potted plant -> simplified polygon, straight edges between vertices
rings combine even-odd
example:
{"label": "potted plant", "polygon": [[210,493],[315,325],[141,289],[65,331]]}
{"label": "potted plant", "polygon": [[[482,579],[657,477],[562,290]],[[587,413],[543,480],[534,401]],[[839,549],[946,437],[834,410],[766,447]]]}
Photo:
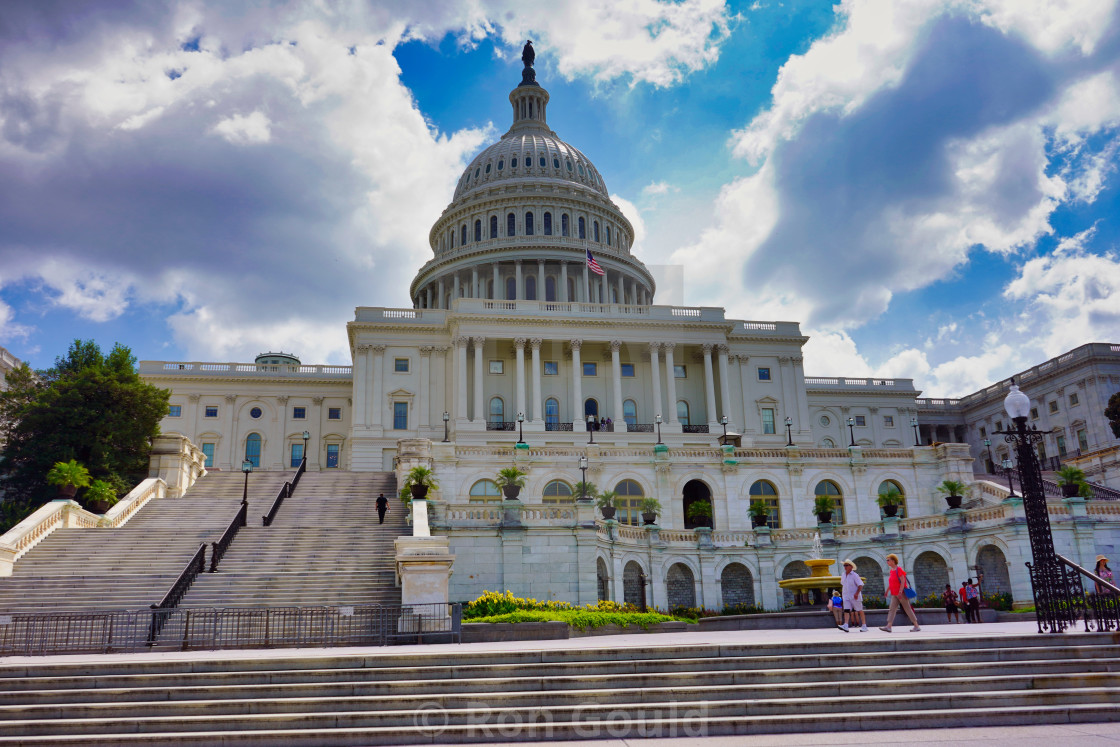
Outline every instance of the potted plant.
{"label": "potted plant", "polygon": [[405,481],[405,486],[414,500],[421,500],[426,498],[430,488],[438,487],[438,483],[432,470],[425,466],[419,465],[414,467],[407,473]]}
{"label": "potted plant", "polygon": [[118,497],[114,488],[110,483],[102,480],[94,480],[87,489],[83,497],[87,509],[95,513],[104,513],[119,501]]}
{"label": "potted plant", "polygon": [[885,515],[891,517],[896,516],[898,508],[902,503],[903,496],[900,490],[892,484],[878,494],[878,504],[882,508]]}
{"label": "potted plant", "polygon": [[642,513],[642,517],[644,525],[652,525],[656,523],[657,516],[661,513],[662,507],[659,501],[655,497],[647,496],[642,498],[639,505]]}
{"label": "potted plant", "polygon": [[953,480],[945,480],[935,489],[940,493],[944,495],[948,506],[952,509],[960,508],[964,496],[969,490],[969,486],[962,482]]}
{"label": "potted plant", "polygon": [[67,462],[56,462],[47,474],[46,480],[49,484],[59,486],[58,497],[72,499],[75,495],[78,488],[88,487],[90,483],[90,476],[88,470],[72,458]]}
{"label": "potted plant", "polygon": [[591,500],[596,500],[598,493],[597,487],[593,482],[579,481],[574,486],[573,490],[577,500],[584,498]]}
{"label": "potted plant", "polygon": [[599,508],[604,519],[609,520],[614,519],[616,512],[617,505],[620,497],[613,491],[605,491],[598,494],[596,498],[596,504]]}
{"label": "potted plant", "polygon": [[1063,465],[1056,473],[1063,496],[1067,498],[1078,496],[1080,492],[1080,487],[1085,481],[1085,473],[1080,469],[1071,465]]}
{"label": "potted plant", "polygon": [[749,504],[748,510],[752,523],[752,527],[757,528],[767,525],[770,517],[770,507],[765,501],[759,500],[755,500]]}
{"label": "potted plant", "polygon": [[516,467],[510,467],[499,470],[495,479],[495,483],[500,487],[504,495],[507,500],[517,500],[521,489],[525,486],[527,473],[520,470]]}
{"label": "potted plant", "polygon": [[814,506],[814,511],[819,523],[830,523],[835,509],[835,502],[833,498],[827,495],[819,495],[815,497]]}
{"label": "potted plant", "polygon": [[692,502],[688,507],[686,513],[686,517],[690,520],[698,527],[711,527],[712,515],[712,505],[710,501],[702,499]]}

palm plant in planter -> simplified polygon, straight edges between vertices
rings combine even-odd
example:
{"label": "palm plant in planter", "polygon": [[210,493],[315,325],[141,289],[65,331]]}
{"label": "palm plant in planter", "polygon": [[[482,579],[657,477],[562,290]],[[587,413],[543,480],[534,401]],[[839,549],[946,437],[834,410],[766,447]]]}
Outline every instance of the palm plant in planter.
{"label": "palm plant in planter", "polygon": [[698,527],[706,527],[710,528],[712,523],[712,505],[710,500],[701,499],[693,502],[689,505],[686,514],[686,518],[693,522]]}
{"label": "palm plant in planter", "polygon": [[412,499],[425,499],[430,489],[438,487],[438,483],[432,470],[425,466],[419,465],[414,467],[407,473],[404,485],[401,490],[402,499],[408,500],[406,496],[410,495]]}
{"label": "palm plant in planter", "polygon": [[962,482],[951,480],[945,480],[936,488],[937,492],[944,495],[950,509],[960,508],[964,495],[969,492],[969,486]]}
{"label": "palm plant in planter", "polygon": [[644,525],[652,525],[656,523],[657,516],[661,513],[662,507],[659,501],[655,497],[647,496],[642,498],[639,505],[642,513],[642,517]]}
{"label": "palm plant in planter", "polygon": [[597,495],[596,504],[600,510],[604,519],[610,520],[614,518],[617,508],[626,501],[614,491],[605,491]]}
{"label": "palm plant in planter", "polygon": [[96,513],[103,513],[117,503],[119,499],[113,486],[108,482],[101,480],[94,480],[87,489],[83,497],[83,501],[88,509]]}
{"label": "palm plant in planter", "polygon": [[748,513],[750,514],[752,522],[752,527],[758,528],[767,525],[770,517],[770,507],[765,501],[759,500],[752,501],[748,508]]}
{"label": "palm plant in planter", "polygon": [[527,474],[515,467],[510,467],[499,470],[495,479],[495,483],[500,487],[504,495],[507,500],[517,500],[521,489],[525,486]]}
{"label": "palm plant in planter", "polygon": [[578,481],[573,488],[574,493],[577,497],[576,500],[586,499],[589,500],[595,500],[598,495],[598,491],[597,487],[593,482],[583,481]]}
{"label": "palm plant in planter", "polygon": [[887,488],[881,491],[878,496],[878,505],[882,508],[885,515],[891,517],[896,516],[898,508],[902,503],[903,499],[903,495],[899,489],[891,483]]}
{"label": "palm plant in planter", "polygon": [[90,476],[88,470],[72,459],[67,462],[56,462],[46,475],[47,484],[59,486],[58,497],[72,499],[75,495],[78,488],[88,487],[90,483]]}
{"label": "palm plant in planter", "polygon": [[1057,472],[1058,483],[1061,488],[1063,496],[1067,498],[1078,496],[1081,492],[1081,486],[1086,482],[1084,472],[1080,469],[1071,465],[1064,465]]}
{"label": "palm plant in planter", "polygon": [[819,523],[830,523],[836,506],[834,499],[827,495],[819,495],[815,497],[814,506],[814,511]]}

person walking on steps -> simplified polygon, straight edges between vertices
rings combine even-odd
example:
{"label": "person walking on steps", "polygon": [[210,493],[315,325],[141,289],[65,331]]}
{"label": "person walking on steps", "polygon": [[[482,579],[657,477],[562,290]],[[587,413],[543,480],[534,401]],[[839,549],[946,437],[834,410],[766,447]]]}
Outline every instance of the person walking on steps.
{"label": "person walking on steps", "polygon": [[849,632],[849,622],[862,622],[861,632],[866,632],[867,628],[863,613],[862,590],[864,583],[856,571],[856,567],[853,561],[846,558],[843,562],[842,588],[842,600],[844,615],[844,623],[838,627],[844,632]]}
{"label": "person walking on steps", "polygon": [[[1108,558],[1102,554],[1096,557],[1096,562],[1094,570],[1094,574],[1104,581],[1109,583],[1113,583],[1113,574],[1108,565]],[[1113,594],[1112,590],[1098,582],[1094,582],[1095,590],[1096,594],[1100,595]]]}
{"label": "person walking on steps", "polygon": [[946,584],[942,596],[947,616],[947,622],[951,623],[955,614],[957,624],[961,624],[957,593],[953,591],[950,584]]}
{"label": "person walking on steps", "polygon": [[376,507],[379,518],[379,524],[383,524],[384,522],[385,515],[388,509],[388,501],[383,494],[380,494],[376,500]]}
{"label": "person walking on steps", "polygon": [[889,587],[890,601],[886,625],[878,628],[885,632],[891,632],[893,622],[900,605],[913,625],[910,632],[919,632],[921,629],[916,616],[910,602],[910,595],[916,596],[907,579],[907,574],[899,565],[898,555],[891,553],[886,558],[889,569]]}

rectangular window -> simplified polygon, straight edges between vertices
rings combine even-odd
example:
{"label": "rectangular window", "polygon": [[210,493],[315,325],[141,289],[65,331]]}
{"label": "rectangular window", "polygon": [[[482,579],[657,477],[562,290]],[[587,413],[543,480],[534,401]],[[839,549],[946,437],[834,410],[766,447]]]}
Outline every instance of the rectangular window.
{"label": "rectangular window", "polygon": [[327,444],[327,457],[326,468],[339,468],[340,444]]}
{"label": "rectangular window", "polygon": [[202,443],[202,449],[205,459],[205,466],[208,468],[212,468],[214,464],[215,443]]}
{"label": "rectangular window", "polygon": [[1030,418],[1033,420],[1037,420],[1039,416],[1037,407],[1032,407],[1030,410]]}
{"label": "rectangular window", "polygon": [[1066,441],[1064,435],[1058,435],[1056,438],[1057,447],[1059,456],[1065,457],[1066,453]]}
{"label": "rectangular window", "polygon": [[1078,429],[1077,434],[1079,449],[1083,452],[1087,452],[1089,449],[1087,437],[1087,431],[1084,429]]}
{"label": "rectangular window", "polygon": [[291,445],[290,464],[291,468],[298,468],[303,458],[303,443],[295,443]]}
{"label": "rectangular window", "polygon": [[181,405],[170,405],[169,408],[168,417],[172,417],[176,418],[181,417],[182,411]]}
{"label": "rectangular window", "polygon": [[408,404],[405,402],[393,402],[393,428],[396,430],[408,430]]}
{"label": "rectangular window", "polygon": [[674,378],[681,379],[687,378],[687,369],[686,365],[674,365]]}
{"label": "rectangular window", "polygon": [[556,361],[544,361],[544,369],[543,373],[547,376],[551,376],[558,375],[559,371],[558,362]]}
{"label": "rectangular window", "polygon": [[986,438],[987,436],[986,428],[982,426],[979,429],[979,434],[981,439]]}
{"label": "rectangular window", "polygon": [[621,377],[634,377],[635,373],[634,364],[628,364],[624,363],[620,365],[621,371]]}
{"label": "rectangular window", "polygon": [[854,425],[860,427],[866,427],[866,417],[862,415],[855,415],[854,418]]}
{"label": "rectangular window", "polygon": [[504,361],[500,360],[490,360],[489,363],[488,370],[489,374],[499,375],[504,373]]}
{"label": "rectangular window", "polygon": [[757,369],[758,381],[771,381],[771,369],[768,367],[760,367]]}
{"label": "rectangular window", "polygon": [[1079,405],[1079,397],[1077,393],[1073,393],[1069,395],[1069,403],[1071,407]]}
{"label": "rectangular window", "polygon": [[995,423],[995,431],[998,432],[1003,430],[1003,426],[1002,421],[998,420]]}
{"label": "rectangular window", "polygon": [[775,434],[775,414],[773,408],[762,408],[761,411],[763,431],[764,434]]}
{"label": "rectangular window", "polygon": [[1055,400],[1048,403],[1048,408],[1050,413],[1057,413],[1059,410],[1059,403]]}
{"label": "rectangular window", "polygon": [[583,376],[597,376],[597,363],[593,362],[583,362]]}
{"label": "rectangular window", "polygon": [[306,419],[306,407],[293,407],[292,415],[293,419],[299,420]]}
{"label": "rectangular window", "polygon": [[894,420],[893,416],[884,416],[884,427],[894,427]]}
{"label": "rectangular window", "polygon": [[328,410],[328,420],[341,420],[341,407],[329,407]]}
{"label": "rectangular window", "polygon": [[394,358],[394,372],[403,373],[409,372],[409,358]]}
{"label": "rectangular window", "polygon": [[206,406],[204,412],[204,417],[209,418],[218,418],[218,406]]}

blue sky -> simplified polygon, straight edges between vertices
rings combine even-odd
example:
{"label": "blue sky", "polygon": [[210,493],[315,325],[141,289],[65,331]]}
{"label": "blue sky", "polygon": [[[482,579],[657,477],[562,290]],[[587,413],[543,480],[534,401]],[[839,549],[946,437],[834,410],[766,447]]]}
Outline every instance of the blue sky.
{"label": "blue sky", "polygon": [[265,7],[216,2],[69,3],[38,1],[0,4],[0,326],[0,344],[38,368],[46,366],[76,337],[128,344],[141,360],[241,360],[281,347],[309,362],[349,362],[344,326],[358,305],[407,306],[407,282],[430,253],[426,238],[467,161],[509,127],[508,92],[519,81],[520,45],[535,40],[539,81],[550,91],[549,125],[596,162],[614,198],[639,229],[635,252],[648,264],[684,267],[683,299],[668,289],[657,301],[724,306],[735,318],[799,320],[808,334],[805,369],[815,375],[911,377],[930,396],[960,395],[1088,341],[1120,341],[1117,156],[1120,121],[1120,20],[1116,0],[874,0],[726,3],[719,0],[587,0],[549,3],[546,10],[507,0],[460,3],[276,2]]}

